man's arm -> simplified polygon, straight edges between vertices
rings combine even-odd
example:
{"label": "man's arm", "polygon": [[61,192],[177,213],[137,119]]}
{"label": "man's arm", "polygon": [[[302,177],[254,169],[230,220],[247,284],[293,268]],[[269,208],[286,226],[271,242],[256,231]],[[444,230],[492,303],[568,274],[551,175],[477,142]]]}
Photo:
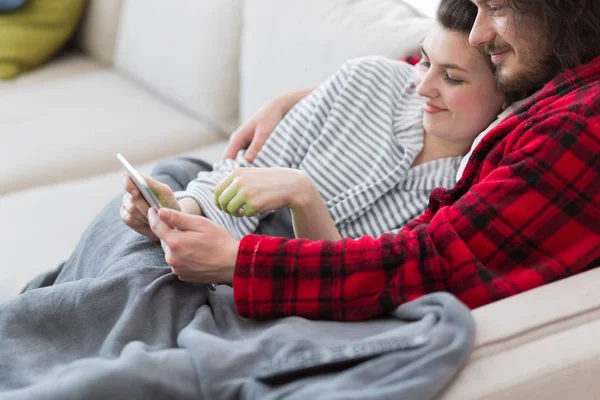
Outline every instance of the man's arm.
{"label": "man's arm", "polygon": [[577,115],[557,115],[529,128],[525,133],[502,142],[505,146],[494,154],[503,156],[498,165],[481,164],[483,177],[452,205],[442,207],[434,213],[429,210],[394,237],[388,233],[377,239],[366,237],[356,240],[310,242],[302,239],[289,240],[251,235],[241,241],[235,270],[234,295],[237,309],[241,315],[253,318],[268,318],[295,315],[316,319],[363,320],[391,310],[403,303],[435,291],[449,291],[473,308],[519,293],[580,272],[600,257],[600,172],[598,155],[600,151],[600,127],[596,121],[590,122]]}
{"label": "man's arm", "polygon": [[245,159],[250,162],[254,161],[259,152],[278,124],[295,105],[314,91],[317,87],[312,87],[305,89],[289,92],[276,97],[268,102],[262,107],[236,130],[231,134],[227,148],[223,157],[225,159],[234,159],[239,151],[247,147],[248,148],[244,155]]}

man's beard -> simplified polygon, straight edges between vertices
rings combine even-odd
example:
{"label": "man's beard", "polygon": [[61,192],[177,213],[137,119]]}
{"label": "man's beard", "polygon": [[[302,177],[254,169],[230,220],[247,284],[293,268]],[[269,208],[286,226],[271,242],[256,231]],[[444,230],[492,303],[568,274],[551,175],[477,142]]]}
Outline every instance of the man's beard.
{"label": "man's beard", "polygon": [[[538,60],[528,59],[520,59],[520,68],[510,74],[502,74],[502,64],[495,66],[495,76],[497,85],[500,90],[510,95],[513,100],[519,100],[527,97],[539,90],[554,78],[558,74],[559,70],[555,57],[548,56]],[[494,43],[490,43],[485,46],[486,54],[512,50],[510,46],[499,46]]]}
{"label": "man's beard", "polygon": [[525,98],[539,90],[553,79],[558,72],[549,58],[543,62],[536,63],[536,66],[530,64],[521,66],[523,67],[509,75],[505,75],[501,74],[501,66],[496,69],[495,75],[498,88],[502,91],[508,93],[512,93],[517,97]]}

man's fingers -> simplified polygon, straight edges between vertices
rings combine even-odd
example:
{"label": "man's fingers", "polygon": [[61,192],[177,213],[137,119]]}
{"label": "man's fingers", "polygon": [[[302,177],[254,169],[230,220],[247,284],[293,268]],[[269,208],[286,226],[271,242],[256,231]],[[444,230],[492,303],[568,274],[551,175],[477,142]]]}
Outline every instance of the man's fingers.
{"label": "man's fingers", "polygon": [[132,191],[130,200],[134,206],[139,212],[139,213],[146,218],[147,214],[148,216],[148,211],[150,207],[148,203],[146,201],[141,195],[138,189],[136,189]]}
{"label": "man's fingers", "polygon": [[[157,215],[160,222],[173,229],[177,229],[181,231],[200,231],[200,230],[206,219],[200,216],[192,215],[170,209],[162,208]],[[154,212],[151,208],[150,213]]]}
{"label": "man's fingers", "polygon": [[129,213],[132,218],[138,221],[147,225],[148,221],[145,215],[141,212],[137,208],[133,201],[133,197],[130,193],[126,193],[123,198],[122,203],[123,208]]}
{"label": "man's fingers", "polygon": [[252,128],[245,125],[243,125],[231,134],[228,145],[223,158],[228,159],[234,159],[238,152],[249,144],[252,139]]}
{"label": "man's fingers", "polygon": [[120,217],[122,221],[132,229],[137,232],[154,240],[158,239],[156,235],[152,231],[149,226],[147,222],[143,223],[138,220],[136,220],[130,215],[126,209],[122,206],[120,209]]}
{"label": "man's fingers", "polygon": [[175,232],[174,227],[169,226],[166,222],[162,220],[153,208],[150,208],[148,214],[149,220],[149,224],[152,231],[161,241],[165,241],[169,240],[173,232]]}
{"label": "man's fingers", "polygon": [[253,162],[255,159],[258,153],[265,143],[269,136],[270,135],[261,134],[257,133],[250,144],[245,154],[244,153],[244,158],[249,162]]}

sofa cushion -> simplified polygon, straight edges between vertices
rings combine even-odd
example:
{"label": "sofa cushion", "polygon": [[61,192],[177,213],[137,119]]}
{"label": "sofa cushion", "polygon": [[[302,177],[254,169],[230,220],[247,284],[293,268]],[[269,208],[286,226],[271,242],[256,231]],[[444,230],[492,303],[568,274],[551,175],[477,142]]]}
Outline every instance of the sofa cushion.
{"label": "sofa cushion", "polygon": [[336,0],[254,0],[245,2],[242,47],[241,118],[245,120],[270,98],[287,91],[317,85],[323,81],[349,59],[366,55],[382,55],[395,58],[417,53],[418,46],[432,23],[431,19],[417,17],[415,12],[401,0],[358,1]]}
{"label": "sofa cushion", "polygon": [[0,79],[13,78],[24,71],[34,68],[46,61],[60,49],[74,31],[78,23],[85,1],[81,0],[30,0],[24,7],[11,13],[0,15]]}
{"label": "sofa cushion", "polygon": [[9,90],[0,92],[0,137],[3,144],[0,149],[0,194],[33,186],[83,177],[111,170],[120,165],[115,157],[117,152],[123,152],[134,164],[211,143],[219,139],[209,128],[150,94],[139,86],[112,70],[100,70],[35,85],[25,85],[17,90]]}
{"label": "sofa cushion", "polygon": [[114,56],[116,38],[120,20],[122,4],[124,0],[88,0],[82,23],[77,34],[77,42],[82,49],[98,60],[108,65],[112,64]]}
{"label": "sofa cushion", "polygon": [[81,53],[73,52],[65,52],[58,56],[51,62],[45,64],[33,70],[20,75],[17,79],[7,80],[0,80],[0,97],[12,91],[28,86],[44,84],[56,80],[69,79],[77,75],[99,71],[105,68],[105,67],[92,58]]}
{"label": "sofa cushion", "polygon": [[115,65],[120,69],[199,118],[228,135],[238,125],[239,59],[241,20],[241,0],[200,1],[196,0],[129,0],[124,4],[117,42]]}
{"label": "sofa cushion", "polygon": [[[113,198],[123,193],[119,178],[123,170],[115,157],[111,172],[84,179],[44,186],[6,195],[0,197],[0,219],[5,227],[11,227],[0,231],[0,242],[2,246],[2,279],[0,279],[0,300],[18,294],[26,283],[39,274],[52,269],[69,257],[87,226],[100,210]],[[212,163],[220,159],[227,142],[219,142],[202,148],[196,148],[182,154],[198,157]],[[143,174],[149,174],[158,159],[142,164],[135,165]]]}

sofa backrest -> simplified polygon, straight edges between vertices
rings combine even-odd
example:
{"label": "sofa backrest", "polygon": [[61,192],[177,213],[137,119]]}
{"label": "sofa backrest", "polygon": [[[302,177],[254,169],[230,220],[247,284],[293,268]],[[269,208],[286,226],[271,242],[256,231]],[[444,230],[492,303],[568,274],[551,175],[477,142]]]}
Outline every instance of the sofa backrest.
{"label": "sofa backrest", "polygon": [[376,54],[392,57],[403,57],[414,53],[432,22],[430,14],[440,0],[125,0],[90,0],[78,41],[85,50],[142,84],[146,88],[206,124],[227,135],[267,100],[286,91],[319,84],[350,58]]}
{"label": "sofa backrest", "polygon": [[108,65],[113,64],[114,51],[120,19],[122,5],[124,0],[88,0],[82,23],[79,30],[77,39],[78,45],[88,53],[100,61]]}
{"label": "sofa backrest", "polygon": [[197,118],[223,132],[228,133],[238,125],[239,67],[240,41],[242,14],[242,0],[124,0],[115,53],[115,67]]}
{"label": "sofa backrest", "polygon": [[403,0],[406,4],[413,8],[414,11],[423,16],[428,17],[434,18],[437,10],[439,6],[441,0]]}
{"label": "sofa backrest", "polygon": [[245,120],[251,115],[266,101],[277,95],[287,91],[316,85],[322,82],[332,74],[347,60],[361,56],[380,55],[396,58],[417,54],[419,44],[432,24],[432,18],[427,18],[402,0],[249,0],[245,2],[242,42],[241,75],[241,119]]}

